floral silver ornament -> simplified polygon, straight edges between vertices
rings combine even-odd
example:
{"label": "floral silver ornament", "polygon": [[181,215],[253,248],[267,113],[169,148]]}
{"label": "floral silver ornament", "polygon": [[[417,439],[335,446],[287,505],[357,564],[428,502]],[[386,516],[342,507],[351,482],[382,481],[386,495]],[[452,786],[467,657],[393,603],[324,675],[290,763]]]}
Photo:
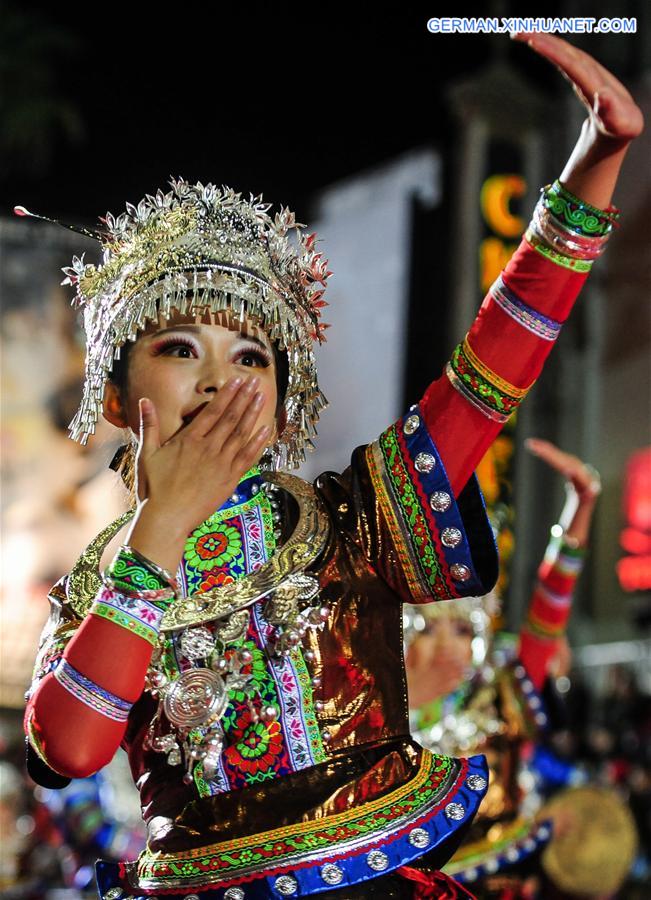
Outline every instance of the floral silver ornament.
{"label": "floral silver ornament", "polygon": [[329,885],[336,885],[341,883],[344,877],[344,871],[340,866],[334,863],[327,863],[321,867],[321,876],[324,882]]}
{"label": "floral silver ornament", "polygon": [[430,496],[430,507],[436,512],[444,512],[451,506],[451,498],[450,494],[444,491],[435,491]]}
{"label": "floral silver ornament", "polygon": [[466,565],[459,563],[453,564],[450,568],[450,572],[453,578],[458,581],[466,581],[470,578],[471,574],[470,569]]}
{"label": "floral silver ornament", "polygon": [[181,651],[186,658],[192,661],[200,660],[206,658],[211,654],[215,647],[215,642],[212,634],[207,628],[203,627],[187,628],[181,635],[180,644]]}
{"label": "floral silver ornament", "polygon": [[427,831],[422,828],[415,828],[408,834],[408,840],[411,845],[419,849],[427,847],[430,842],[430,837]]}
{"label": "floral silver ornament", "polygon": [[389,858],[385,852],[378,850],[371,850],[367,856],[367,863],[370,868],[375,871],[383,871],[387,869],[389,864]]}
{"label": "floral silver ornament", "polygon": [[298,882],[292,875],[281,875],[276,880],[274,884],[275,889],[283,896],[290,896],[296,892],[298,888]]}
{"label": "floral silver ornament", "polygon": [[406,435],[411,436],[417,431],[420,426],[420,419],[418,415],[410,415],[405,421],[403,426],[403,430]]}
{"label": "floral silver ornament", "polygon": [[480,775],[470,774],[466,780],[466,784],[469,789],[475,791],[480,791],[484,790],[487,786],[487,779]]}
{"label": "floral silver ornament", "polygon": [[462,542],[463,536],[460,530],[454,527],[443,528],[441,535],[441,540],[444,546],[448,548],[455,548]]}
{"label": "floral silver ornament", "polygon": [[210,669],[193,669],[184,673],[170,687],[165,696],[164,711],[171,724],[183,728],[192,728],[218,718],[223,714],[228,701],[228,697],[224,682],[220,675]]}
{"label": "floral silver ornament", "polygon": [[464,818],[466,812],[464,806],[456,802],[452,802],[447,804],[444,811],[447,818],[458,821]]}
{"label": "floral silver ornament", "polygon": [[427,474],[431,472],[435,466],[436,460],[432,454],[421,452],[415,457],[414,464],[417,471],[423,474]]}

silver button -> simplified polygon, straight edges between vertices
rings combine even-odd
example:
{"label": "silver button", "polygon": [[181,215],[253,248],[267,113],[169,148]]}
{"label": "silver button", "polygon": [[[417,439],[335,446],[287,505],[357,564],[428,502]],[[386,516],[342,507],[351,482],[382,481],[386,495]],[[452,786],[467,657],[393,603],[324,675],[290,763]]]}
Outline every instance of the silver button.
{"label": "silver button", "polygon": [[337,885],[344,879],[344,872],[341,867],[333,863],[326,863],[321,869],[321,876],[324,882],[329,885]]}
{"label": "silver button", "polygon": [[417,431],[420,426],[420,420],[419,416],[415,415],[410,415],[405,421],[403,426],[403,430],[405,434],[409,436],[413,434]]}
{"label": "silver button", "polygon": [[472,868],[464,871],[464,876],[466,880],[471,882],[476,880],[478,874],[476,869]]}
{"label": "silver button", "polygon": [[375,871],[382,871],[386,870],[389,864],[389,858],[385,852],[378,850],[372,850],[367,856],[367,863],[369,867]]}
{"label": "silver button", "polygon": [[543,726],[547,724],[547,718],[545,714],[540,712],[535,715],[534,719],[536,724],[540,726]]}
{"label": "silver button", "polygon": [[103,900],[120,900],[120,898],[124,897],[124,890],[118,887],[116,887],[108,890],[103,896]]}
{"label": "silver button", "polygon": [[527,851],[532,852],[536,847],[536,843],[533,839],[529,838],[527,839],[526,839],[523,846]]}
{"label": "silver button", "polygon": [[416,457],[414,463],[415,467],[418,472],[426,474],[432,471],[436,463],[436,460],[434,456],[428,453],[419,453]]}
{"label": "silver button", "polygon": [[481,791],[485,789],[487,785],[487,780],[483,776],[474,774],[469,776],[466,780],[466,784],[468,788],[474,791]]}
{"label": "silver button", "polygon": [[483,865],[487,873],[494,873],[498,871],[499,865],[498,861],[494,858],[490,858],[484,862]]}
{"label": "silver button", "polygon": [[471,574],[470,570],[467,566],[463,564],[458,563],[454,564],[450,567],[450,572],[454,579],[458,581],[466,581],[470,578]]}
{"label": "silver button", "polygon": [[463,819],[465,815],[465,808],[460,804],[455,802],[451,802],[446,805],[445,810],[445,815],[450,819],[457,821]]}
{"label": "silver button", "polygon": [[189,894],[191,895],[187,895],[182,899],[185,900],[200,900],[199,896],[196,894]]}
{"label": "silver button", "polygon": [[224,895],[224,900],[244,900],[245,896],[244,890],[238,887],[232,887],[227,889]]}
{"label": "silver button", "polygon": [[276,890],[283,896],[290,896],[295,893],[298,887],[298,882],[292,875],[282,875],[277,878],[274,885]]}
{"label": "silver button", "polygon": [[512,847],[507,849],[505,855],[507,859],[511,862],[517,861],[520,855],[518,849]]}
{"label": "silver button", "polygon": [[459,529],[452,527],[443,529],[441,533],[441,540],[444,545],[449,548],[456,548],[462,541],[463,537],[461,532]]}
{"label": "silver button", "polygon": [[451,506],[451,499],[450,494],[444,491],[436,491],[431,494],[430,499],[430,504],[433,510],[437,512],[444,512]]}
{"label": "silver button", "polygon": [[427,846],[430,842],[430,837],[427,831],[422,828],[415,828],[408,834],[408,840],[411,845],[419,849]]}

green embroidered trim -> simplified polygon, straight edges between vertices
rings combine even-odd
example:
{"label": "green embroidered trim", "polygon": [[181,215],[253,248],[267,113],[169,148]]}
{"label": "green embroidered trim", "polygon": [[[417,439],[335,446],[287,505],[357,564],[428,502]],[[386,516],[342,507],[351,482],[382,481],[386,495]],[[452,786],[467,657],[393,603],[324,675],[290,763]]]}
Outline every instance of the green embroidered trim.
{"label": "green embroidered trim", "polygon": [[409,782],[381,797],[349,808],[340,813],[313,821],[301,822],[257,834],[229,840],[188,851],[168,854],[143,852],[137,862],[138,884],[146,888],[153,879],[156,887],[165,887],[201,878],[208,884],[247,874],[258,868],[282,866],[285,859],[321,850],[325,853],[377,833],[398,817],[404,821],[419,815],[449,794],[460,763],[454,759],[423,752],[419,772]]}
{"label": "green embroidered trim", "polygon": [[380,436],[379,443],[383,456],[384,466],[392,485],[394,495],[398,502],[403,526],[406,533],[403,538],[414,549],[420,571],[419,581],[425,585],[425,595],[433,596],[439,599],[449,599],[453,597],[444,577],[440,561],[431,537],[429,526],[422,511],[421,504],[402,454],[394,424]]}
{"label": "green embroidered trim", "polygon": [[111,606],[105,604],[100,601],[95,601],[92,607],[92,613],[111,622],[144,639],[155,647],[158,640],[158,632],[140,620],[131,616],[123,610],[118,610]]}
{"label": "green embroidered trim", "polygon": [[523,400],[527,391],[519,389],[519,396],[514,396],[501,389],[485,377],[472,362],[465,350],[464,343],[460,343],[455,349],[450,362],[451,368],[467,390],[477,401],[490,410],[500,415],[508,418]]}
{"label": "green embroidered trim", "polygon": [[533,233],[530,228],[526,230],[525,237],[526,240],[534,250],[556,265],[581,273],[586,273],[590,271],[592,267],[593,261],[571,258],[563,255],[548,247],[539,240]]}

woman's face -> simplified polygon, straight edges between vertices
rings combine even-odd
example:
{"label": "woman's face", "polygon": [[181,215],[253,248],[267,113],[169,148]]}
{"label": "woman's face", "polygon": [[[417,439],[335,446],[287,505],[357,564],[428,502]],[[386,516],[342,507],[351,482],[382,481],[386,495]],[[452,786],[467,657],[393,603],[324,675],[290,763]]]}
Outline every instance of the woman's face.
{"label": "woman's face", "polygon": [[407,650],[406,663],[410,699],[412,706],[419,706],[449,693],[458,688],[467,676],[468,670],[472,663],[472,641],[474,634],[471,622],[457,617],[442,615],[427,623],[425,630],[418,634]]}
{"label": "woman's face", "polygon": [[216,314],[206,313],[205,317],[175,314],[171,319],[150,324],[140,335],[129,351],[126,392],[121,391],[111,382],[107,383],[104,408],[105,417],[119,427],[129,426],[136,435],[139,431],[139,398],[146,397],[152,401],[157,411],[161,444],[181,431],[189,421],[188,417],[216,396],[229,379],[237,376],[247,379],[256,377],[260,380],[257,389],[263,396],[263,402],[253,432],[266,425],[272,428],[271,445],[277,436],[276,424],[277,391],[275,358],[269,340],[263,331],[247,318],[243,323],[226,312]]}

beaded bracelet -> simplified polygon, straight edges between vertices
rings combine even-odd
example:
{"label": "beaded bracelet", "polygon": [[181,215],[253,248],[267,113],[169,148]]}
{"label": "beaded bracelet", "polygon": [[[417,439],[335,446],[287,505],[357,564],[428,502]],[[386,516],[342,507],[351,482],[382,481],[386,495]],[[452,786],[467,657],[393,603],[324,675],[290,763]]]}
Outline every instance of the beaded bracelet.
{"label": "beaded bracelet", "polygon": [[539,202],[535,208],[530,226],[540,239],[544,241],[553,249],[574,259],[585,260],[595,260],[602,254],[610,237],[610,232],[598,237],[584,237],[558,223],[552,212]]}

